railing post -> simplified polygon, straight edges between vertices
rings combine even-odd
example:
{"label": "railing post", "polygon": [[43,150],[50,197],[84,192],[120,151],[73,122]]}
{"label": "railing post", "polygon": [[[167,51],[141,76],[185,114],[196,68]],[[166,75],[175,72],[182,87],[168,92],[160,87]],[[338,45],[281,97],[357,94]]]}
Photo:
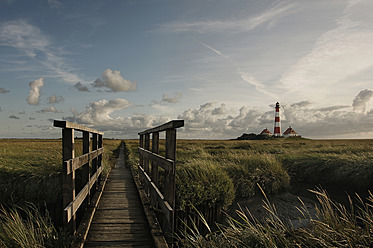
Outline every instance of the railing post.
{"label": "railing post", "polygon": [[[83,154],[91,153],[90,152],[90,132],[86,131],[83,131]],[[90,181],[90,161],[82,166],[82,173],[83,185],[84,185]],[[90,192],[89,190],[88,194],[86,202],[87,202],[86,205],[89,205],[90,203]]]}
{"label": "railing post", "polygon": [[[159,172],[158,165],[154,162],[152,162],[151,165],[151,178],[153,183],[158,187],[159,185]],[[159,152],[159,134],[157,131],[156,133],[152,133],[152,152],[156,154],[160,153]],[[158,208],[158,203],[157,198],[154,193],[151,196],[151,203],[154,208]]]}
{"label": "railing post", "polygon": [[[98,135],[97,133],[93,133],[92,136],[92,151],[93,151],[97,150],[98,146]],[[95,157],[92,161],[92,174],[96,173],[98,168],[98,159],[96,158]],[[96,189],[97,191],[98,185],[96,180],[95,185],[97,187],[93,187],[94,191],[93,191],[94,193]]]}
{"label": "railing post", "polygon": [[[98,137],[98,146],[97,150],[98,149],[103,147],[103,135],[99,134]],[[100,168],[102,165],[102,155],[101,153],[98,157],[97,164],[98,162],[97,168]],[[99,175],[101,176],[99,176],[97,186],[99,186],[98,184],[99,184],[102,178],[102,174]]]}
{"label": "railing post", "polygon": [[[176,172],[175,163],[174,163],[172,168],[166,176],[165,187],[165,194],[164,196],[171,206],[173,210],[170,223],[170,227],[169,227],[172,233],[171,234],[173,235],[174,228],[175,208],[175,174]],[[176,157],[176,129],[175,128],[166,130],[166,142],[165,157],[174,161],[175,161]]]}
{"label": "railing post", "polygon": [[[144,164],[144,159],[142,155],[140,153],[139,156],[139,166],[143,168]],[[140,135],[139,146],[139,147],[144,148],[144,135]],[[139,177],[140,181],[143,185],[144,181],[143,183],[143,178],[140,172]]]}
{"label": "railing post", "polygon": [[[62,180],[63,194],[63,208],[66,208],[71,202],[75,200],[75,173],[74,169],[68,176],[67,173],[67,167],[65,163],[63,163],[63,176]],[[70,159],[74,158],[75,154],[74,153],[74,129],[68,128],[63,128],[62,131],[62,135],[63,157],[63,161],[66,161]],[[68,229],[74,234],[76,230],[76,215],[74,214],[72,218],[70,223],[67,223],[67,218],[65,210],[64,213],[64,224],[66,224]]]}
{"label": "railing post", "polygon": [[[150,150],[150,134],[145,134],[144,147],[144,149],[149,150]],[[144,165],[143,166],[144,170],[148,175],[150,174],[149,165],[149,159],[145,158],[143,160]],[[147,184],[144,185],[145,193],[148,194],[149,194],[149,188]]]}

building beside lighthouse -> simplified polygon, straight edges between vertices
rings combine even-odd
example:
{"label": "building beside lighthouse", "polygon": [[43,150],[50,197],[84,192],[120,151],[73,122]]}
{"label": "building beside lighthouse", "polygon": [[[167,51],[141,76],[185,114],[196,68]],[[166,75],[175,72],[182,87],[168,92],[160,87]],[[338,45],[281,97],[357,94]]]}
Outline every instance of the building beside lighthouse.
{"label": "building beside lighthouse", "polygon": [[289,128],[283,133],[283,137],[287,138],[288,137],[299,137],[301,136],[297,134],[291,126],[289,126]]}
{"label": "building beside lighthouse", "polygon": [[277,101],[275,108],[275,116],[274,131],[273,135],[276,137],[282,136],[281,135],[281,130],[280,113],[280,105]]}
{"label": "building beside lighthouse", "polygon": [[272,133],[266,128],[258,135],[265,135],[272,136]]}

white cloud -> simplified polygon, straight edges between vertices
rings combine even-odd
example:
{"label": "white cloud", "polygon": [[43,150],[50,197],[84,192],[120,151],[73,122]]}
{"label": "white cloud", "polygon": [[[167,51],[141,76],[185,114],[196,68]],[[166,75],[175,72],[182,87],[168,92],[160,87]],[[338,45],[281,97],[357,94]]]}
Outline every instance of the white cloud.
{"label": "white cloud", "polygon": [[116,111],[128,108],[133,104],[124,99],[116,98],[118,99],[110,100],[108,101],[104,99],[96,102],[91,102],[84,112],[79,113],[73,110],[74,116],[67,118],[73,119],[77,122],[83,124],[108,124],[106,125],[114,124],[121,120],[122,117],[114,118],[109,115]]}
{"label": "white cloud", "polygon": [[160,31],[173,32],[192,32],[205,33],[228,32],[236,32],[249,31],[254,29],[259,26],[267,23],[269,26],[273,26],[276,21],[285,16],[289,14],[294,9],[296,5],[287,1],[282,1],[284,2],[279,2],[271,6],[264,11],[260,13],[255,16],[244,19],[211,20],[204,21],[186,22],[176,22],[165,24],[160,26],[158,30]]}
{"label": "white cloud", "polygon": [[79,113],[79,112],[72,110],[73,116],[68,117],[64,117],[64,119],[86,125],[93,126],[97,129],[101,131],[106,131],[115,132],[120,131],[125,133],[123,134],[132,137],[137,137],[137,133],[145,129],[160,125],[171,120],[170,117],[162,115],[161,116],[157,116],[149,114],[133,114],[132,116],[123,118],[124,117],[111,117],[112,113],[116,111],[121,110],[128,108],[133,105],[133,104],[124,99],[117,98],[113,100],[101,100],[97,102],[93,102],[87,107],[85,111]]}
{"label": "white cloud", "polygon": [[94,88],[95,87],[102,88],[102,87],[109,88],[111,92],[120,92],[135,91],[136,89],[136,82],[132,82],[124,78],[120,75],[120,71],[116,71],[116,70],[112,71],[111,69],[108,69],[104,71],[102,75],[102,79],[99,78],[95,80],[96,81],[92,84]]}
{"label": "white cloud", "polygon": [[[84,81],[77,74],[71,73],[71,67],[65,63],[63,58],[59,55],[63,49],[54,47],[49,38],[37,27],[21,19],[12,21],[4,22],[0,23],[0,46],[5,46],[12,47],[20,51],[28,57],[32,58],[33,62],[37,62],[44,67],[50,70],[54,77],[60,77],[64,82],[71,83],[79,81]],[[21,68],[17,67],[17,71]]]}
{"label": "white cloud", "polygon": [[45,108],[41,110],[37,111],[37,113],[62,113],[62,112],[58,110],[53,106],[50,107],[46,108]]}
{"label": "white cloud", "polygon": [[272,98],[277,99],[277,95],[274,94],[267,90],[267,87],[256,79],[250,74],[246,72],[239,66],[237,64],[235,61],[225,54],[217,49],[204,43],[200,42],[200,44],[212,51],[218,55],[224,58],[228,63],[234,67],[235,71],[235,73],[238,73],[242,79],[243,80],[248,83],[254,86],[256,90]]}
{"label": "white cloud", "polygon": [[48,101],[50,104],[63,102],[64,100],[65,99],[61,96],[53,95],[51,95],[48,100]]}
{"label": "white cloud", "polygon": [[12,47],[23,50],[29,57],[36,57],[37,53],[42,51],[45,52],[50,43],[47,37],[41,33],[40,29],[30,24],[23,20],[17,20],[15,21],[5,22],[0,25],[0,44]]}
{"label": "white cloud", "polygon": [[33,105],[38,105],[39,103],[40,92],[40,88],[44,86],[44,78],[40,78],[38,79],[33,81],[29,83],[29,85],[31,88],[28,98],[27,97],[28,104]]}
{"label": "white cloud", "polygon": [[182,93],[180,92],[175,92],[173,96],[174,97],[169,97],[165,92],[162,97],[161,102],[170,103],[175,103],[179,102],[182,96]]}
{"label": "white cloud", "polygon": [[[336,21],[336,28],[330,30],[321,35],[314,44],[312,51],[303,57],[292,66],[283,74],[280,80],[284,88],[292,95],[297,95],[301,98],[312,96],[325,97],[325,92],[334,92],[334,89],[339,88],[340,81],[357,74],[373,66],[373,29],[371,24],[365,25],[360,22],[356,16],[357,11],[354,7],[358,9],[363,8],[358,4],[364,1],[349,1],[349,2],[342,17]],[[354,84],[344,85],[343,89],[347,89],[345,93],[348,95]],[[364,8],[373,6],[372,2]],[[367,22],[373,22],[372,18]]]}
{"label": "white cloud", "polygon": [[364,90],[360,91],[353,101],[353,107],[355,111],[362,113],[366,113],[373,109],[373,90],[367,89]]}
{"label": "white cloud", "polygon": [[63,6],[63,4],[57,0],[47,0],[49,5],[50,5],[51,9],[61,9]]}

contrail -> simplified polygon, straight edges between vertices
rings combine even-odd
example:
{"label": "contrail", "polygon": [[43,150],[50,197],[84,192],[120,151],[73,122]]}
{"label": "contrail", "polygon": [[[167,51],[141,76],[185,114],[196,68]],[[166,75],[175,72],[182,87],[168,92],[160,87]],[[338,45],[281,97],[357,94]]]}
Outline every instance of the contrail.
{"label": "contrail", "polygon": [[243,80],[252,85],[255,86],[256,90],[257,90],[262,93],[271,97],[272,98],[278,98],[276,95],[270,92],[265,89],[266,86],[257,80],[251,75],[248,74],[244,72],[243,71],[230,57],[224,54],[220,51],[202,42],[198,42],[202,45],[215,53],[220,56],[224,58],[230,62],[236,69],[236,70]]}

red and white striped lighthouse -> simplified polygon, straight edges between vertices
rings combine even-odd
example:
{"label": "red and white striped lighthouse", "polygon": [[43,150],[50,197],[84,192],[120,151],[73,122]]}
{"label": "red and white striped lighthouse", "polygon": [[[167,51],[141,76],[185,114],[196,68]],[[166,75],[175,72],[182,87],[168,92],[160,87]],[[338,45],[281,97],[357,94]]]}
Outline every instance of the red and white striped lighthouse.
{"label": "red and white striped lighthouse", "polygon": [[280,106],[278,102],[276,103],[275,112],[275,117],[274,132],[274,136],[281,136],[281,131],[280,114],[279,115]]}

